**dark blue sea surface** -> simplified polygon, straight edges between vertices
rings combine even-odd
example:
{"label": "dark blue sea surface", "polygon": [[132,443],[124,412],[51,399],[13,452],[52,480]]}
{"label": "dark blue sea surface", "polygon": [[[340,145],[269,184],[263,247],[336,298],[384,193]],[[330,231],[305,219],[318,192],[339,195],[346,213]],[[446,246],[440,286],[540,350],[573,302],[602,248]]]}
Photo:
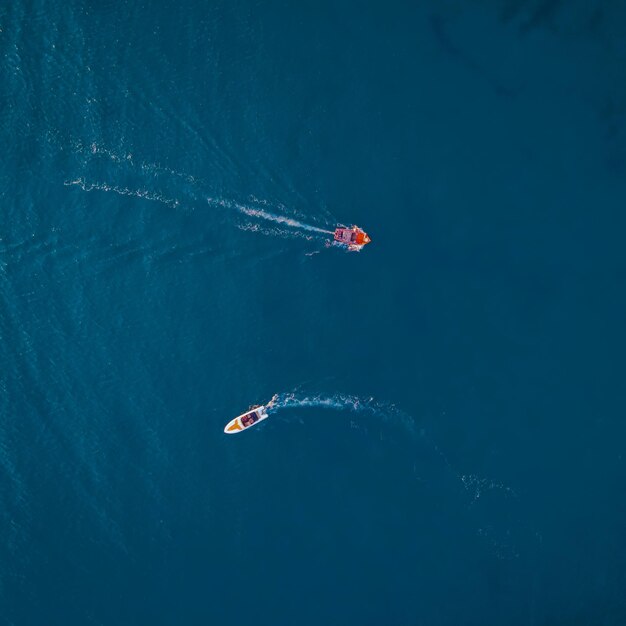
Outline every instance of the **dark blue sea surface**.
{"label": "dark blue sea surface", "polygon": [[[626,247],[626,7],[620,2],[477,0],[440,2],[220,1],[141,2],[11,0],[0,8],[0,623],[10,625],[467,625],[626,625]],[[269,419],[236,437],[222,433],[227,420],[276,394],[279,399]],[[336,223],[359,224],[374,241],[359,253],[328,245]]]}

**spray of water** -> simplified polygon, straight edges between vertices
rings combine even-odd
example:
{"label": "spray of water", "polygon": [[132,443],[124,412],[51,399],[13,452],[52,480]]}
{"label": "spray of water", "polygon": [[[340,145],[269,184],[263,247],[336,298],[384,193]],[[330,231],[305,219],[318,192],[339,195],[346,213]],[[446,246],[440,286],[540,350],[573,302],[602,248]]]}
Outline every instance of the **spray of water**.
{"label": "spray of water", "polygon": [[294,219],[283,215],[273,213],[262,209],[244,205],[233,200],[221,199],[207,198],[207,201],[210,205],[233,209],[246,216],[272,222],[296,229],[327,235],[332,235],[333,231],[320,228]]}
{"label": "spray of water", "polygon": [[251,217],[255,217],[285,225],[293,228],[300,229],[323,234],[333,234],[333,231],[327,230],[298,221],[284,216],[278,215],[259,209],[252,208],[239,205],[238,208],[241,212]]}
{"label": "spray of water", "polygon": [[266,227],[258,223],[247,222],[242,224],[238,224],[237,228],[243,231],[258,233],[268,236],[278,237],[285,239],[304,239],[308,241],[313,241],[316,237],[316,236],[300,231],[283,229],[276,227]]}

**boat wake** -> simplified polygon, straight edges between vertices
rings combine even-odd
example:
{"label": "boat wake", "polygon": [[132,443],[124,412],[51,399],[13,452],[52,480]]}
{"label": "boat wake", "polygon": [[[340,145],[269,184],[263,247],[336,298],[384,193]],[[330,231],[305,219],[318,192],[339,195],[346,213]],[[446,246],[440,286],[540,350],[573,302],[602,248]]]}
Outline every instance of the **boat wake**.
{"label": "boat wake", "polygon": [[308,241],[313,241],[317,239],[317,237],[310,234],[306,234],[302,231],[282,229],[275,227],[267,227],[257,223],[245,222],[247,223],[238,224],[237,229],[248,232],[257,233],[267,236],[276,237],[284,239],[294,239],[298,238],[307,240]]}
{"label": "boat wake", "polygon": [[328,234],[332,235],[333,231],[324,229],[311,225],[283,216],[270,213],[261,209],[256,209],[249,207],[238,205],[238,209],[243,213],[248,216],[270,221],[297,229],[324,234]]}
{"label": "boat wake", "polygon": [[[302,239],[317,244],[323,242],[325,247],[334,247],[337,243],[332,240],[337,219],[326,209],[321,207],[313,218],[283,204],[250,195],[243,202],[237,199],[211,196],[211,184],[198,177],[162,164],[144,161],[128,149],[111,149],[99,143],[69,138],[70,150],[82,158],[80,177],[64,181],[64,186],[77,186],[86,192],[95,191],[111,192],[121,195],[159,202],[170,207],[192,211],[198,208],[198,203],[206,202],[209,206],[227,210],[234,214],[233,225],[240,230],[285,239]],[[123,174],[126,180],[139,174],[146,181],[138,187],[117,184],[100,180],[93,181],[83,173],[90,164],[108,167],[112,164],[118,174]],[[50,132],[47,140],[60,146],[63,151],[68,145],[56,132]]]}
{"label": "boat wake", "polygon": [[344,411],[381,418],[385,421],[392,421],[400,423],[412,433],[416,433],[416,426],[413,419],[394,405],[378,401],[373,398],[362,398],[353,395],[341,394],[328,395],[320,394],[307,395],[293,392],[289,393],[276,394],[267,406],[269,414],[285,409],[306,408],[320,408],[338,411]]}
{"label": "boat wake", "polygon": [[[286,216],[249,206],[233,200],[208,198],[207,202],[210,206],[233,210],[241,215],[251,219],[233,225],[240,230],[285,239],[303,239],[310,242],[324,241],[327,247],[333,243],[328,239],[334,232]],[[76,179],[63,181],[65,186],[76,186],[86,192],[98,191],[115,193],[119,195],[138,198],[161,203],[172,208],[191,210],[194,198],[189,198],[188,202],[170,197],[158,191],[152,191],[145,188],[134,188],[103,182],[90,181],[82,176]]]}
{"label": "boat wake", "polygon": [[[406,456],[408,464],[412,464],[415,480],[432,488],[443,488],[442,480],[449,480],[459,497],[470,523],[475,524],[477,536],[487,544],[489,550],[499,559],[510,559],[519,557],[519,549],[508,531],[502,531],[493,516],[502,517],[505,523],[513,507],[520,505],[517,493],[511,488],[499,481],[457,471],[443,452],[422,427],[418,427],[416,420],[393,404],[347,394],[309,394],[295,391],[276,394],[265,407],[270,416],[287,409],[303,409],[316,408],[352,414],[355,418],[350,420],[350,427],[361,430],[370,435],[376,434],[386,441],[394,440],[395,455]],[[372,429],[372,425],[358,420],[356,416],[364,418],[371,417],[378,425],[382,421],[401,428],[408,437],[395,438],[389,429]],[[432,473],[435,467],[444,468],[444,472],[437,477],[438,471]],[[479,505],[483,500],[487,500],[484,510]],[[419,449],[414,448],[419,441]],[[494,497],[498,505],[496,509]]]}
{"label": "boat wake", "polygon": [[100,183],[88,182],[82,178],[63,182],[65,186],[78,186],[84,191],[88,192],[96,190],[98,191],[111,192],[126,196],[132,196],[161,203],[174,208],[179,206],[180,202],[177,200],[169,198],[159,193],[153,192],[143,189],[131,189],[127,187],[122,187],[105,183]]}
{"label": "boat wake", "polygon": [[[325,240],[333,235],[333,231],[309,224],[286,215],[269,211],[265,209],[241,203],[233,200],[208,197],[206,202],[212,206],[217,206],[235,211],[242,215],[253,219],[237,227],[243,230],[261,233],[267,235],[287,238],[300,237],[313,241],[323,235]],[[285,228],[269,228],[262,225],[268,222],[276,224]]]}
{"label": "boat wake", "polygon": [[[89,157],[99,157],[120,165],[126,165],[130,168],[137,168],[154,177],[165,175],[178,178],[192,184],[198,183],[198,179],[194,176],[160,164],[138,160],[132,152],[121,150],[113,150],[94,141],[87,142],[77,138],[71,137],[67,141],[71,149],[74,153]],[[63,149],[65,144],[58,132],[50,130],[46,135],[49,142],[58,145]]]}

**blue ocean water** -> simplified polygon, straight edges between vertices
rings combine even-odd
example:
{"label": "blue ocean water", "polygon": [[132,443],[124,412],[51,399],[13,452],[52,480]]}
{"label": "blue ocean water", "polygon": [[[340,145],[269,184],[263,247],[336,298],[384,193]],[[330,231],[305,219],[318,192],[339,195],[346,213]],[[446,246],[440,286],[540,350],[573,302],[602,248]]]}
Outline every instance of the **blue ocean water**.
{"label": "blue ocean water", "polygon": [[[621,3],[493,0],[400,2],[98,2],[14,0],[0,7],[0,200],[0,624],[310,624],[529,625],[626,624],[625,294],[626,158],[626,12]],[[228,419],[279,393],[278,408],[268,420],[235,438],[222,433]],[[325,245],[334,224],[357,222],[374,241],[358,254]]]}

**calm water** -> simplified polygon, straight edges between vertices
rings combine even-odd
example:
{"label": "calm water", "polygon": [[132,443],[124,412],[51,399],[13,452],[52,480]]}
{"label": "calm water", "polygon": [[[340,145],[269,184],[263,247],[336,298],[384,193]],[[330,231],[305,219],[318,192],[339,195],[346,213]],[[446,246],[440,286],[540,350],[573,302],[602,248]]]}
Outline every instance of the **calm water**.
{"label": "calm water", "polygon": [[[13,625],[162,624],[381,625],[626,624],[626,401],[624,386],[626,253],[626,11],[617,3],[483,1],[406,3],[286,2],[76,2],[12,0],[0,8],[0,200],[0,623]],[[265,423],[236,438],[222,434],[229,418],[280,393],[279,407]],[[359,254],[326,246],[326,231],[338,222],[360,224],[372,235],[373,244]]]}

